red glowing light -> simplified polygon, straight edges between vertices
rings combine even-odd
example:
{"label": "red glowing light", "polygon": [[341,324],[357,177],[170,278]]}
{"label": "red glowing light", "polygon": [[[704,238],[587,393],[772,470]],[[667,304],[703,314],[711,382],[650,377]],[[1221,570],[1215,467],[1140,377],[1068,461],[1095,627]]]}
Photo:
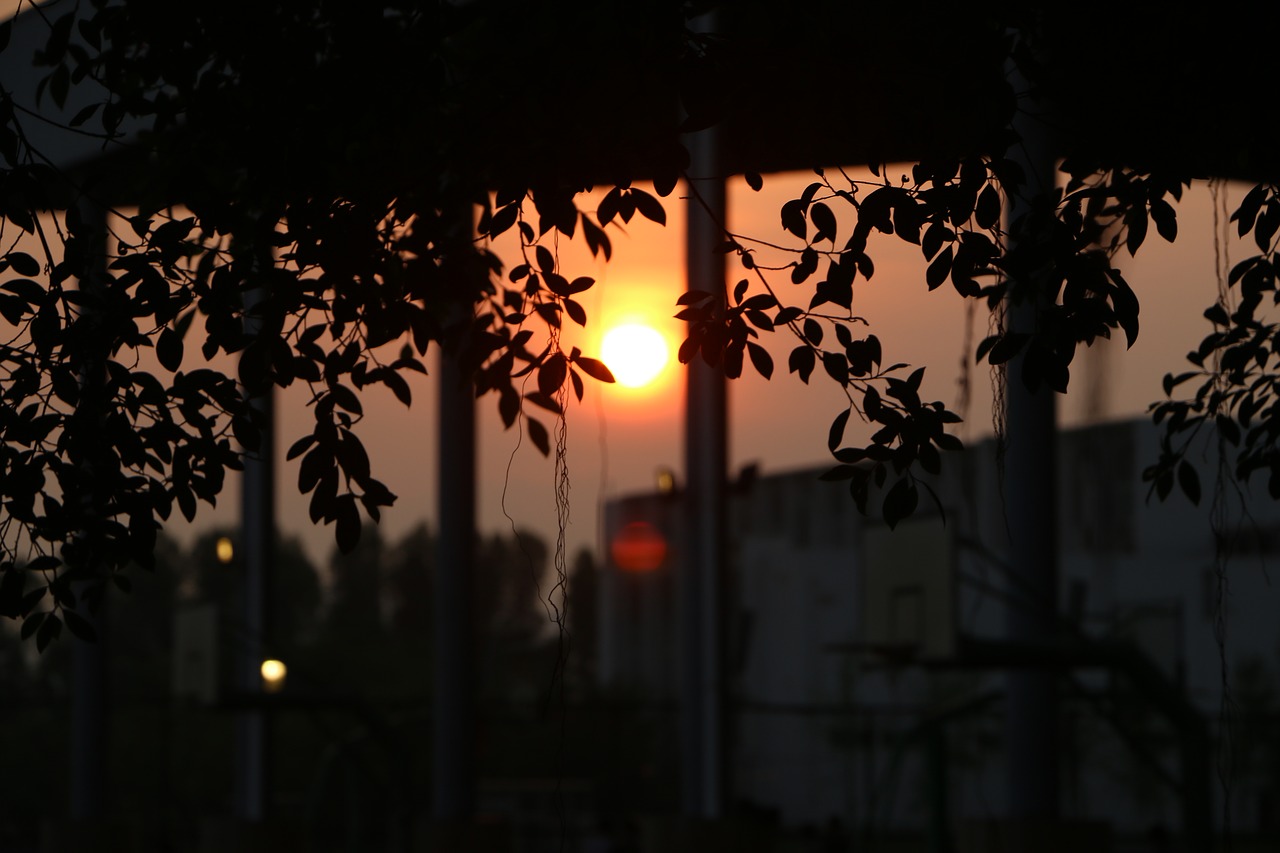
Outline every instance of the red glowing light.
{"label": "red glowing light", "polygon": [[615,565],[624,571],[639,572],[652,571],[662,566],[665,560],[668,548],[666,538],[650,522],[636,521],[627,524],[613,539],[610,546],[610,552]]}

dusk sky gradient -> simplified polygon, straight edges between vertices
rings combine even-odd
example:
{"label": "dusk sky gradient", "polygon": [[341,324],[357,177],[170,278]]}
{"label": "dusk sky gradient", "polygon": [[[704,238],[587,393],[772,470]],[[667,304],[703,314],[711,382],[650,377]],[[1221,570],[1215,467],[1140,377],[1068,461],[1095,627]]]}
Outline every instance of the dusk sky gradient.
{"label": "dusk sky gradient", "polygon": [[[1185,356],[1211,328],[1201,315],[1216,293],[1213,202],[1207,184],[1198,183],[1178,206],[1179,237],[1173,246],[1152,235],[1134,258],[1120,264],[1142,302],[1141,331],[1135,347],[1126,353],[1121,338],[1082,352],[1073,365],[1070,393],[1060,400],[1059,421],[1063,426],[1141,416],[1160,397],[1163,374],[1184,370]],[[972,366],[972,348],[987,332],[985,306],[973,304],[970,348],[965,352],[967,304],[948,286],[927,293],[919,250],[891,236],[876,235],[869,249],[877,267],[873,280],[855,282],[855,309],[884,344],[886,361],[927,366],[923,397],[942,400],[966,418],[959,435],[969,441],[991,434],[991,379],[986,365]],[[656,383],[640,390],[587,381],[587,396],[568,411],[568,460],[571,483],[571,522],[567,537],[570,561],[579,549],[597,549],[600,500],[654,488],[656,471],[667,467],[682,476],[683,367],[672,361]],[[598,284],[581,299],[589,317],[586,329],[564,336],[588,355],[598,355],[603,331],[623,321],[645,320],[661,329],[673,351],[683,336],[673,305],[684,287],[684,202],[679,189],[665,201],[668,221],[664,228],[636,217],[622,230],[609,228],[615,249],[612,262],[593,261],[580,240],[560,247],[561,264],[569,276],[592,275]],[[830,421],[846,405],[838,387],[817,372],[808,387],[786,371],[786,355],[795,344],[789,332],[762,336],[776,363],[769,383],[751,372],[730,384],[730,477],[746,464],[758,462],[763,473],[827,464],[826,437]],[[393,540],[425,518],[433,526],[436,509],[435,462],[437,434],[433,352],[428,377],[410,376],[414,402],[408,410],[380,386],[364,394],[366,417],[359,427],[376,473],[399,498],[383,515],[382,533]],[[503,431],[493,398],[478,402],[478,523],[482,534],[530,529],[552,545],[556,532],[552,464],[515,430]],[[753,194],[739,178],[729,185],[730,229],[737,233],[783,243],[778,214],[782,202],[799,194],[812,174],[767,175],[763,192]],[[313,528],[306,514],[307,499],[297,494],[297,461],[281,464],[277,502],[279,525],[285,535],[299,535],[318,564],[325,564],[332,549],[332,528]],[[278,394],[279,455],[310,427],[305,388],[295,387]],[[215,512],[203,507],[194,527],[235,526],[239,484],[231,480]],[[785,274],[776,275],[781,291],[806,306],[813,285],[793,286]],[[961,411],[962,358],[969,362],[970,402]],[[731,254],[727,276],[731,284],[746,272]],[[513,244],[496,246],[510,265],[517,262]],[[1227,232],[1227,214],[1219,213],[1218,232]],[[174,534],[185,536],[185,524],[172,526]]]}
{"label": "dusk sky gradient", "polygon": [[[602,332],[622,322],[643,321],[663,331],[673,356],[659,381],[639,390],[588,382],[587,397],[568,412],[568,458],[572,487],[569,553],[597,546],[600,500],[653,488],[658,469],[682,470],[683,368],[673,359],[684,330],[672,317],[684,285],[684,204],[680,188],[663,202],[669,219],[664,228],[636,216],[622,229],[610,226],[615,253],[610,264],[591,257],[580,239],[560,246],[562,267],[568,276],[592,275],[599,283],[580,300],[589,314],[588,328],[565,336],[566,343],[598,357]],[[1197,183],[1178,207],[1179,237],[1173,246],[1151,234],[1136,258],[1120,264],[1141,301],[1141,335],[1131,352],[1115,341],[1081,351],[1073,365],[1070,393],[1058,403],[1062,426],[1139,416],[1162,395],[1160,377],[1186,368],[1185,356],[1211,328],[1201,316],[1216,292],[1214,206],[1207,183]],[[966,418],[959,435],[971,441],[991,433],[991,389],[987,365],[972,366],[973,347],[986,333],[988,318],[984,305],[966,303],[948,285],[928,294],[919,250],[891,236],[874,235],[869,251],[877,265],[874,279],[855,283],[855,309],[884,344],[885,361],[928,366],[922,396],[942,400]],[[775,375],[768,383],[747,368],[744,378],[730,383],[730,477],[742,466],[757,461],[764,473],[829,463],[825,438],[831,419],[846,405],[842,392],[818,371],[808,387],[786,371],[787,353],[796,344],[788,331],[762,337],[774,357]],[[384,514],[382,533],[392,539],[436,513],[435,351],[427,360],[433,376],[408,375],[415,402],[408,410],[380,385],[364,392],[366,416],[360,426],[375,472],[399,498]],[[514,430],[503,431],[493,398],[479,401],[479,527],[485,535],[517,528],[535,531],[549,543],[556,539],[552,464]],[[300,535],[318,564],[325,564],[333,545],[332,528],[314,528],[307,516],[307,498],[297,492],[297,461],[283,463],[285,448],[311,429],[306,387],[297,386],[278,393],[278,521],[284,535]],[[766,176],[764,191],[754,194],[740,178],[729,182],[729,225],[734,232],[786,244],[778,209],[814,178],[811,173]],[[215,510],[202,505],[194,526],[176,518],[169,531],[183,539],[194,531],[238,525],[239,482],[231,476]],[[1235,185],[1217,220],[1224,260],[1234,252],[1226,212],[1234,208],[1242,190]],[[775,275],[783,293],[790,291],[794,304],[807,305],[813,282],[793,287],[784,273]],[[515,242],[497,245],[509,265],[518,263]],[[728,282],[746,274],[735,257],[729,256]],[[0,20],[12,14],[19,0],[0,0]],[[970,401],[961,409],[961,379],[968,374]],[[899,165],[886,170],[891,178],[908,169]]]}

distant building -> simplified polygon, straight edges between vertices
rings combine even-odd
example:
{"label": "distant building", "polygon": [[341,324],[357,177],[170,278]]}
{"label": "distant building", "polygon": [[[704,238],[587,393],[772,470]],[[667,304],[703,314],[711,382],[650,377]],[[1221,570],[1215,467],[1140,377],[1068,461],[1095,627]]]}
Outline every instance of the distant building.
{"label": "distant building", "polygon": [[[993,439],[944,459],[944,475],[933,485],[945,507],[946,521],[923,499],[918,515],[891,533],[881,521],[859,516],[843,484],[819,481],[820,469],[757,477],[748,488],[730,491],[731,797],[776,814],[789,825],[843,824],[883,832],[919,831],[938,814],[959,834],[1001,814],[1006,790],[1001,723],[1004,670],[966,664],[967,640],[1001,640],[1006,606],[1017,606],[1018,592],[1002,566],[1008,539]],[[1280,507],[1264,496],[1242,505],[1230,489],[1227,529],[1215,532],[1209,520],[1217,453],[1209,446],[1196,460],[1206,494],[1198,508],[1178,492],[1162,503],[1149,495],[1141,471],[1158,457],[1158,429],[1145,421],[1108,424],[1060,433],[1058,472],[1060,611],[1064,636],[1129,645],[1155,665],[1172,694],[1186,697],[1214,732],[1212,766],[1219,758],[1223,654],[1217,639],[1219,546],[1231,549],[1226,566],[1225,652],[1237,705],[1231,823],[1235,831],[1267,831],[1269,816],[1280,804],[1280,663],[1280,592],[1269,584],[1267,560],[1280,549]],[[1097,663],[1063,670],[1061,811],[1067,819],[1102,822],[1118,833],[1140,835],[1153,826],[1180,827],[1178,734],[1130,679]],[[664,703],[679,702],[680,667],[677,586],[682,510],[677,492],[620,497],[605,506],[606,564],[601,583],[600,680]]]}

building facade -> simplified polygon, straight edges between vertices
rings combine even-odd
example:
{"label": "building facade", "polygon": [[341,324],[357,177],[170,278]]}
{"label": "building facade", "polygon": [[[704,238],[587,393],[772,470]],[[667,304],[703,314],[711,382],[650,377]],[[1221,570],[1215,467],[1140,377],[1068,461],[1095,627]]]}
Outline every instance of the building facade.
{"label": "building facade", "polygon": [[[1002,645],[1007,609],[1025,606],[1006,563],[1007,532],[997,444],[990,439],[944,460],[944,473],[933,485],[944,511],[923,503],[917,515],[891,532],[880,520],[859,516],[843,484],[818,480],[821,469],[763,476],[730,492],[730,586],[726,596],[731,800],[798,827],[840,824],[858,832],[891,834],[940,828],[958,838],[1001,816],[1008,787],[1002,743],[1002,702],[1012,654],[1025,666],[1049,666],[1049,661]],[[1058,622],[1065,651],[1058,655],[1060,811],[1069,820],[1132,838],[1160,827],[1175,833],[1186,819],[1187,790],[1205,792],[1219,826],[1228,789],[1233,831],[1267,832],[1280,778],[1280,737],[1269,734],[1280,717],[1280,592],[1269,585],[1268,560],[1280,547],[1280,510],[1261,489],[1238,491],[1225,479],[1219,524],[1212,523],[1217,451],[1207,442],[1194,458],[1206,493],[1199,508],[1178,492],[1162,503],[1150,495],[1141,473],[1158,455],[1158,430],[1146,420],[1099,425],[1060,434],[1054,496],[1058,521]],[[678,590],[682,511],[679,491],[618,497],[605,507],[606,566],[601,586],[600,679],[657,703],[679,703],[681,647]],[[1210,734],[1208,766],[1188,765],[1187,729],[1202,724]],[[619,541],[648,540],[649,562],[639,568]],[[1231,763],[1229,786],[1201,776]],[[1233,699],[1230,728],[1223,728],[1224,688]]]}

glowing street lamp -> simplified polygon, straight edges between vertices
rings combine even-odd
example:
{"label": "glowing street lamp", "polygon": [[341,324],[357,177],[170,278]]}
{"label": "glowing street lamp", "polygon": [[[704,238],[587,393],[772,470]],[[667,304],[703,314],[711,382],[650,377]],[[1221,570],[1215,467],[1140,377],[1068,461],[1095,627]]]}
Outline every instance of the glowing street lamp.
{"label": "glowing street lamp", "polygon": [[283,662],[277,659],[266,659],[261,663],[260,670],[264,693],[278,693],[283,689],[287,673],[287,667]]}
{"label": "glowing street lamp", "polygon": [[217,539],[215,546],[215,552],[217,560],[222,564],[228,564],[234,559],[234,545],[230,538],[224,536]]}

